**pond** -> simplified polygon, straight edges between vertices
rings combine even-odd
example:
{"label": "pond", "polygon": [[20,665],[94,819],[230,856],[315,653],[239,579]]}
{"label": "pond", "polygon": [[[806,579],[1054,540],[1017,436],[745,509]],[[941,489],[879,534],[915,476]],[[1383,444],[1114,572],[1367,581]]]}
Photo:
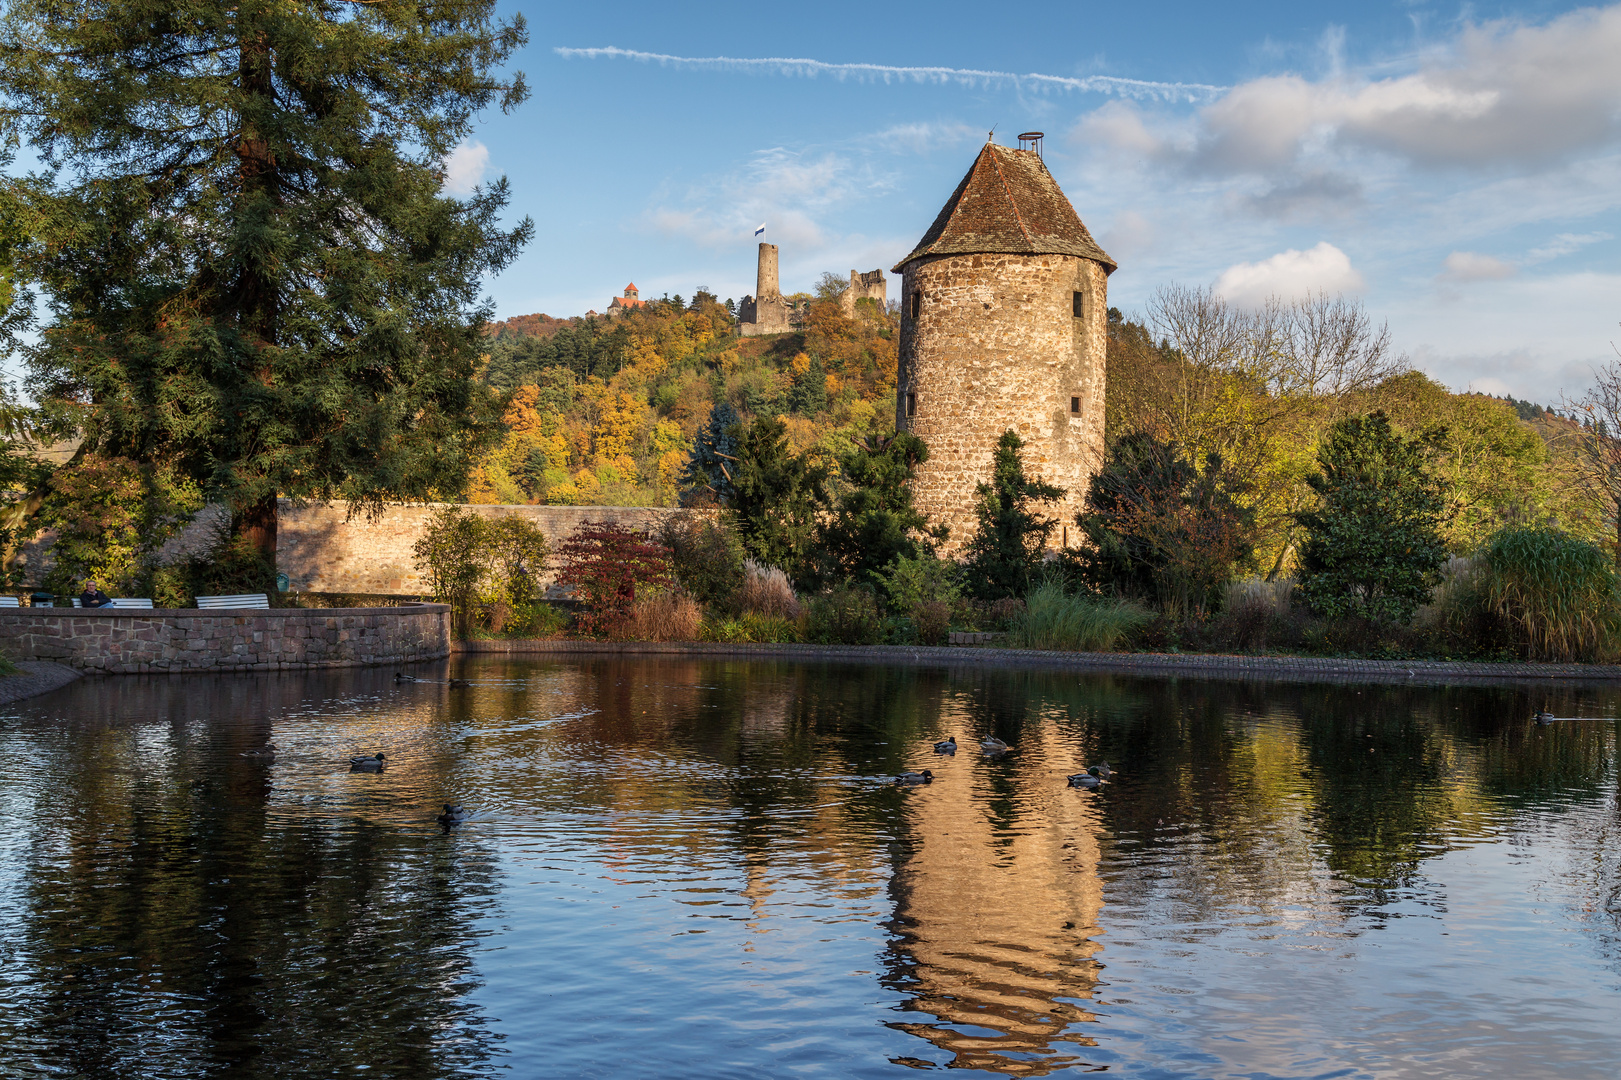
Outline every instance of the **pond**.
{"label": "pond", "polygon": [[[1621,815],[1618,811],[1618,690],[1606,687],[1395,687],[1123,678],[1092,674],[671,658],[487,659],[416,667],[424,682],[396,684],[387,670],[89,680],[0,711],[0,1075],[66,1077],[709,1077],[881,1077],[947,1066],[1012,1077],[1099,1070],[1144,1077],[1614,1076],[1621,1050]],[[1105,758],[1119,771],[1097,791],[1067,787],[1064,777]],[[434,820],[444,801],[461,801],[474,816],[449,831]],[[887,777],[927,766],[933,783],[897,789]],[[1540,707],[1586,719],[1537,728],[1528,719]],[[348,758],[381,751],[382,772],[350,773]],[[1002,756],[979,752],[985,735],[1011,744]],[[962,749],[939,757],[931,744],[950,735]]]}

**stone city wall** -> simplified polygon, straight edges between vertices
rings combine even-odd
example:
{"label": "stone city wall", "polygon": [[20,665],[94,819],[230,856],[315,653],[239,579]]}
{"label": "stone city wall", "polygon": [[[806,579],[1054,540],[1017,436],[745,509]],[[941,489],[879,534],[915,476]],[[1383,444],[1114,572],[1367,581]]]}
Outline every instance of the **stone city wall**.
{"label": "stone city wall", "polygon": [[[445,504],[390,506],[375,522],[361,515],[348,519],[346,505],[312,505],[297,509],[284,499],[279,508],[277,567],[289,577],[291,591],[406,596],[424,595],[429,589],[414,565],[413,548],[431,516]],[[462,509],[487,517],[517,516],[537,525],[546,535],[554,551],[562,541],[585,521],[607,521],[647,531],[658,529],[669,516],[703,512],[651,507],[472,505]],[[543,582],[550,583],[552,576],[549,571]]]}
{"label": "stone city wall", "polygon": [[394,608],[230,610],[126,609],[90,612],[68,608],[0,609],[0,651],[13,661],[48,660],[98,674],[203,671],[258,671],[399,664],[448,657],[450,650],[449,606],[436,604],[409,604]]}

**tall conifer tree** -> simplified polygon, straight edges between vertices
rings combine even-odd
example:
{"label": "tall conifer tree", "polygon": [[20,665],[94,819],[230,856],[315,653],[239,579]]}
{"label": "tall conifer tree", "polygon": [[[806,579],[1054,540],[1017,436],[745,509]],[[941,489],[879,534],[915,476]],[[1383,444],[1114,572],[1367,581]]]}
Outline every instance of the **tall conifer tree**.
{"label": "tall conifer tree", "polygon": [[21,252],[19,267],[39,285],[51,309],[29,359],[35,396],[64,410],[99,454],[173,462],[232,507],[237,526],[273,557],[277,497],[344,498],[359,507],[455,492],[498,419],[492,395],[473,379],[489,308],[480,297],[481,278],[506,266],[533,232],[529,220],[507,229],[497,221],[509,194],[504,179],[457,199],[442,192],[446,156],[470,131],[473,114],[493,103],[508,111],[527,96],[521,75],[503,76],[497,69],[527,38],[522,20],[497,21],[492,0],[180,0],[14,1],[0,20],[0,104],[11,134],[32,143],[46,168],[11,187],[31,241]]}

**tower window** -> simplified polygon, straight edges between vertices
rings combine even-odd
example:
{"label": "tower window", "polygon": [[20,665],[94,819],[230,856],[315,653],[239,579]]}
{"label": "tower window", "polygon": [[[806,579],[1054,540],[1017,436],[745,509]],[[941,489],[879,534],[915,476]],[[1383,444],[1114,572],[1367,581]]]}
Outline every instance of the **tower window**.
{"label": "tower window", "polygon": [[913,418],[916,414],[917,397],[915,393],[906,393],[906,415]]}
{"label": "tower window", "polygon": [[919,317],[921,305],[921,290],[916,290],[911,294],[910,301],[910,315],[911,319],[915,320]]}
{"label": "tower window", "polygon": [[1073,414],[1079,414],[1081,411],[1081,398],[1078,396],[1070,396],[1070,412]]}
{"label": "tower window", "polygon": [[1072,300],[1073,316],[1076,318],[1084,318],[1084,293],[1077,291],[1072,294]]}

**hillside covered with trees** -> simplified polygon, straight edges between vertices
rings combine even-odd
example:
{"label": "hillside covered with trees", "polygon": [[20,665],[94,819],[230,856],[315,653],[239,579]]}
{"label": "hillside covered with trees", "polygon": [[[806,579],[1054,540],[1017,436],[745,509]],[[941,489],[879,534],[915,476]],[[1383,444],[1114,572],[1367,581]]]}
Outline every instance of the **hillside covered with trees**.
{"label": "hillside covered with trees", "polygon": [[533,315],[499,324],[481,378],[508,397],[503,441],[473,468],[467,498],[468,502],[631,505],[673,505],[679,497],[679,481],[698,434],[718,405],[729,405],[745,423],[759,416],[782,416],[794,451],[815,451],[830,459],[848,449],[852,437],[893,429],[897,318],[868,301],[856,305],[853,318],[841,310],[836,289],[830,282],[812,302],[800,330],[771,338],[740,338],[731,311],[702,289],[688,302],[679,296],[654,300],[622,316],[559,321]]}

